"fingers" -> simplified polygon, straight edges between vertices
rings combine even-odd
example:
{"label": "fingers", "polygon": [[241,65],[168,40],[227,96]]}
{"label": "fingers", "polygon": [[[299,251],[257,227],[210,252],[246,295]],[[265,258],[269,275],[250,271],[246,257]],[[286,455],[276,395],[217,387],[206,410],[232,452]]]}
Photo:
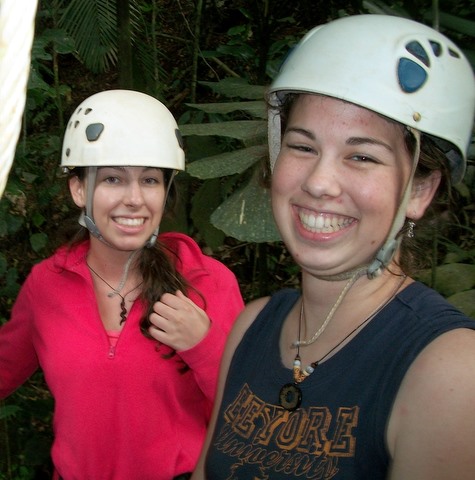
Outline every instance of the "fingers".
{"label": "fingers", "polygon": [[190,310],[195,308],[199,308],[194,302],[184,295],[181,291],[177,291],[176,294],[167,293],[163,294],[159,301],[154,304],[154,312],[160,315],[162,311],[163,312],[172,312],[173,310],[178,311],[188,308]]}
{"label": "fingers", "polygon": [[165,344],[178,351],[191,348],[204,338],[210,326],[210,322],[205,312],[181,292],[177,290],[176,294],[165,293],[160,300],[154,304],[153,308],[154,312],[148,317],[152,325],[149,330],[150,335],[160,342]]}

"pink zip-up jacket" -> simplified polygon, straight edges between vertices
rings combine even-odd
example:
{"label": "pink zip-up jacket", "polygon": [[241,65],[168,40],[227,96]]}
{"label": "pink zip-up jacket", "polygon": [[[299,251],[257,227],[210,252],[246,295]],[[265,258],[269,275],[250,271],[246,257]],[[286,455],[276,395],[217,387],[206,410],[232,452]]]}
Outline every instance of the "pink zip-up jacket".
{"label": "pink zip-up jacket", "polygon": [[[220,262],[204,254],[192,239],[178,232],[160,235],[160,240],[176,252],[179,258],[177,268],[187,280],[203,297],[205,302],[191,289],[190,298],[208,313],[211,323],[208,334],[198,345],[169,359],[162,358],[170,349],[144,337],[139,328],[140,319],[144,311],[143,302],[136,300],[130,310],[116,346],[112,347],[100,318],[94,294],[92,279],[85,261],[90,242],[85,242],[68,251],[64,246],[52,256],[33,267],[20,292],[12,311],[11,319],[0,329],[0,397],[4,398],[15,390],[39,367],[43,370],[47,384],[55,400],[52,457],[56,471],[64,480],[170,480],[177,475],[193,470],[200,452],[214,398],[220,361],[226,338],[236,317],[244,306],[235,275]],[[191,368],[185,373],[179,372],[180,358]]]}

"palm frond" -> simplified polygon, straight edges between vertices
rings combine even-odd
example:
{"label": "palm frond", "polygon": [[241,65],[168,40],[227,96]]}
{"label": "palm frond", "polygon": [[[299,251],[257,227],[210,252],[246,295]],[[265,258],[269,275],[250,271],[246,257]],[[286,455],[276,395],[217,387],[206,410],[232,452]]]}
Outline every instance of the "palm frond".
{"label": "palm frond", "polygon": [[77,53],[87,67],[96,73],[106,71],[110,66],[115,64],[117,60],[117,18],[115,2],[104,0],[71,0],[64,12],[59,24],[74,38]]}

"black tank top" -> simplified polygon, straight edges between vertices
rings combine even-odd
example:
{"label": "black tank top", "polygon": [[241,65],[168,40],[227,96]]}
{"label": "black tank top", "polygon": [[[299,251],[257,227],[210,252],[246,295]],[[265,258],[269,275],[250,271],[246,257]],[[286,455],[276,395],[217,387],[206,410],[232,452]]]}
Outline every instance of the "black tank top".
{"label": "black tank top", "polygon": [[436,292],[419,283],[413,283],[400,293],[343,348],[322,364],[300,385],[303,397],[301,407],[291,413],[279,406],[279,391],[283,385],[292,381],[292,371],[284,367],[280,359],[279,340],[283,321],[301,294],[295,290],[283,290],[274,295],[250,327],[236,350],[230,368],[213,440],[209,450],[206,465],[206,480],[292,479],[383,480],[388,476],[389,458],[386,448],[385,432],[392,405],[403,378],[414,359],[428,343],[443,333],[456,328],[475,328],[475,321],[460,313]]}

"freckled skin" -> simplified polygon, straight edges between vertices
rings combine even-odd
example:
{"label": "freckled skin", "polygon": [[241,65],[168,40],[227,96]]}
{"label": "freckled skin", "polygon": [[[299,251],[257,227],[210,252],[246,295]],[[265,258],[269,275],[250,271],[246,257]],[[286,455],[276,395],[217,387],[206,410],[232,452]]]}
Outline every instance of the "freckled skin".
{"label": "freckled skin", "polygon": [[[365,109],[335,99],[303,94],[296,102],[290,115],[273,175],[272,204],[277,225],[287,246],[297,262],[312,271],[330,274],[345,271],[368,262],[374,257],[375,250],[383,244],[389,231],[409,175],[412,160],[405,147],[402,131],[400,127]],[[353,219],[351,224],[328,235],[307,233],[303,227],[298,213],[304,208],[315,215],[321,215]]]}

